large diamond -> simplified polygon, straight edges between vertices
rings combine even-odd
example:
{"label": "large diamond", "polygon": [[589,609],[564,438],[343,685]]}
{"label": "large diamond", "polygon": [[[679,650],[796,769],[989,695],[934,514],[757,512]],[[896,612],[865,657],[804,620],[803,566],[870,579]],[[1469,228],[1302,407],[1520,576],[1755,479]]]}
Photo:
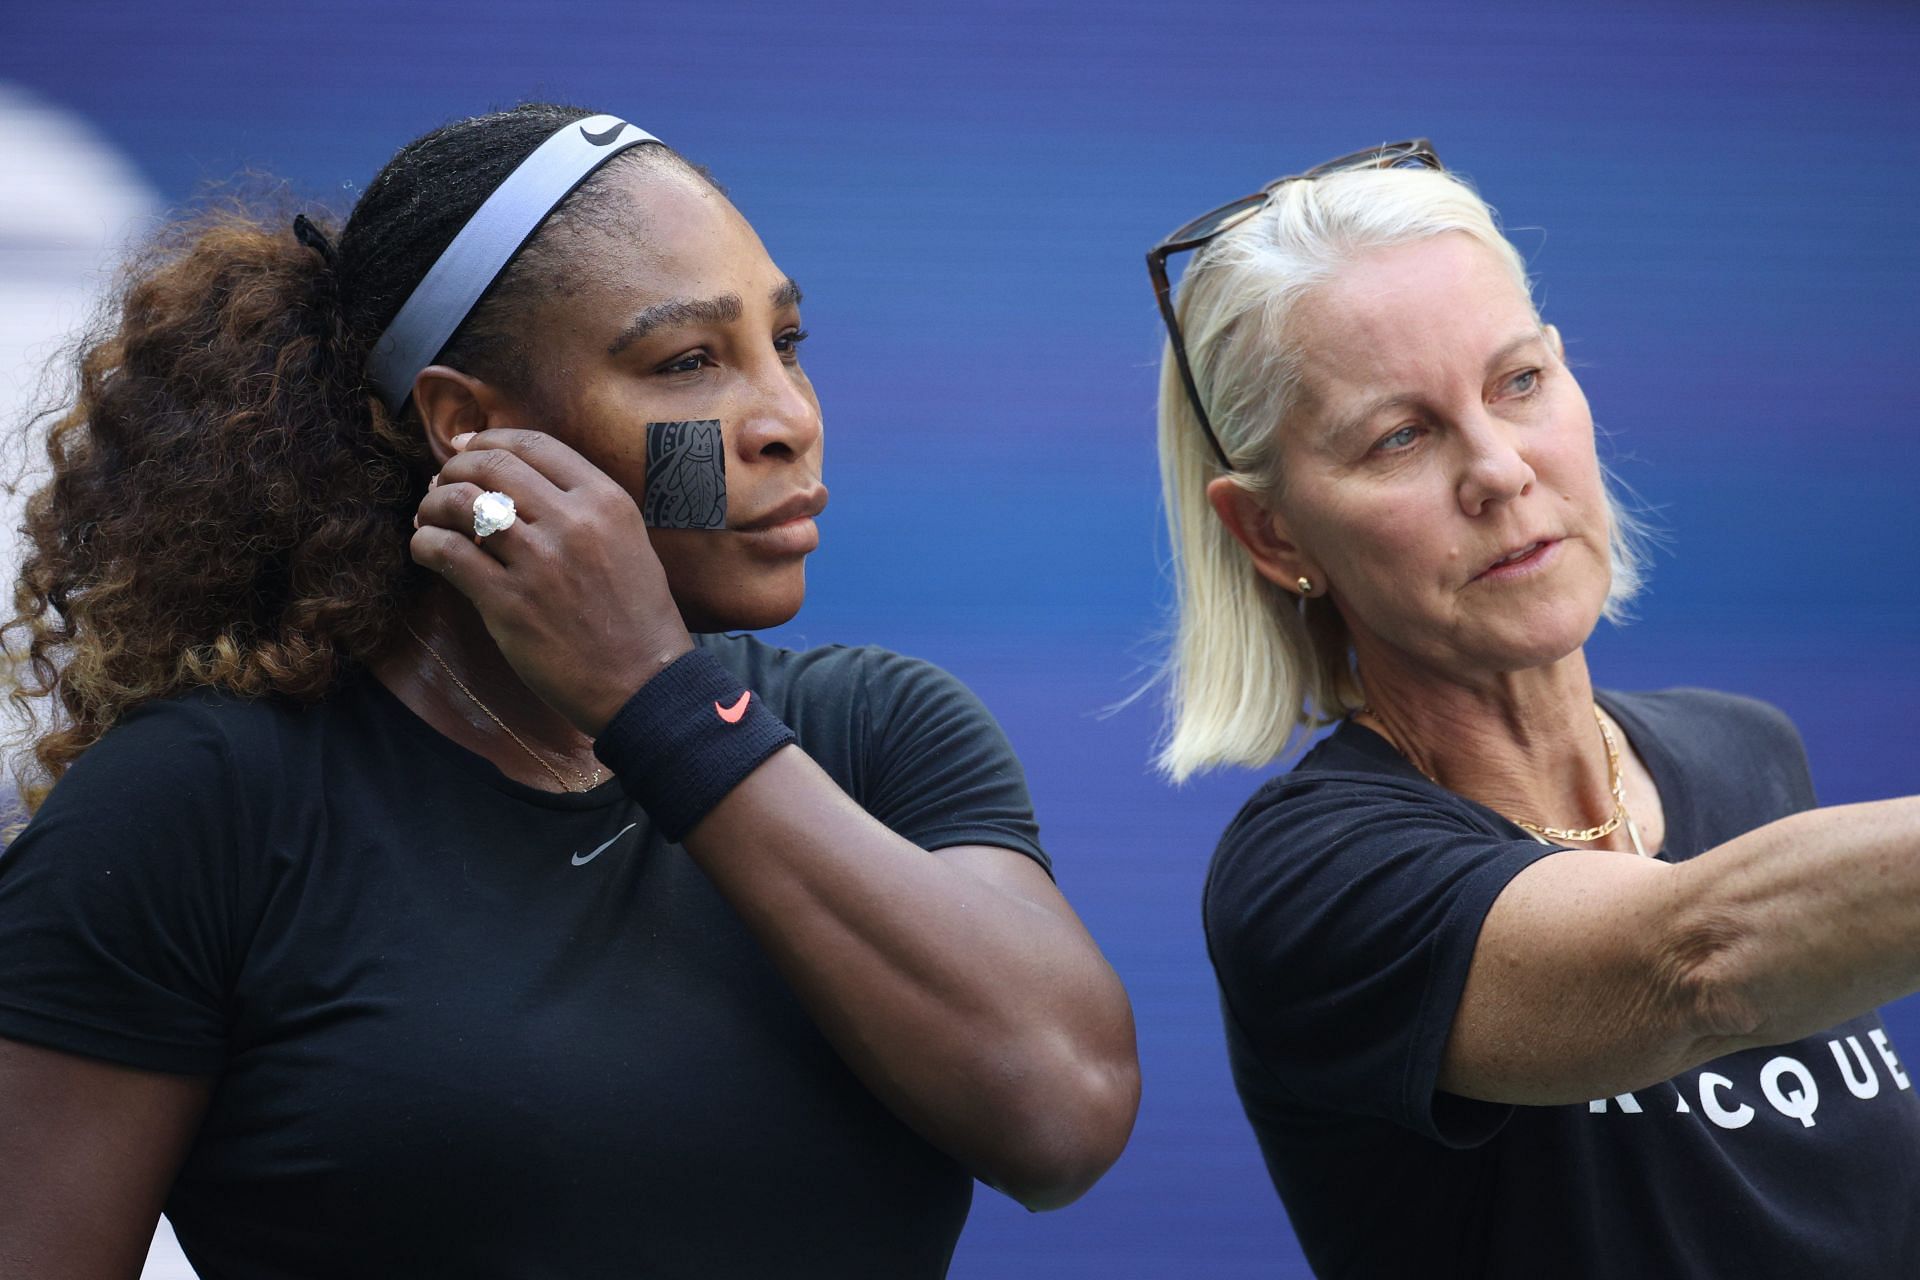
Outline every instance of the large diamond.
{"label": "large diamond", "polygon": [[472,511],[475,538],[483,538],[501,532],[513,525],[517,517],[514,501],[510,496],[500,492],[489,491],[483,493],[474,500]]}

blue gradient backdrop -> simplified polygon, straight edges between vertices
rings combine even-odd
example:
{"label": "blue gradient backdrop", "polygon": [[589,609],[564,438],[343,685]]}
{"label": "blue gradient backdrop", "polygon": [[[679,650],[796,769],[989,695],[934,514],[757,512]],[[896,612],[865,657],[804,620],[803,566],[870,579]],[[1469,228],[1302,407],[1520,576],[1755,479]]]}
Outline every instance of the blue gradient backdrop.
{"label": "blue gradient backdrop", "polygon": [[[92,120],[174,202],[248,167],[342,210],[397,144],[445,119],[535,96],[624,112],[713,168],[808,295],[809,362],[827,411],[833,494],[807,612],[780,634],[791,642],[872,641],[936,659],[968,681],[1000,716],[1025,760],[1061,880],[1129,986],[1138,1018],[1147,1094],[1131,1150],[1081,1205],[1037,1218],[983,1190],[954,1267],[959,1278],[1306,1275],[1232,1094],[1197,916],[1198,885],[1215,836],[1257,777],[1230,775],[1172,791],[1145,766],[1159,714],[1150,699],[1103,717],[1151,672],[1167,592],[1151,442],[1158,332],[1141,253],[1183,218],[1282,173],[1366,143],[1423,133],[1498,206],[1538,275],[1547,315],[1564,330],[1617,468],[1668,535],[1636,624],[1595,637],[1597,677],[1616,688],[1700,683],[1770,698],[1799,722],[1828,803],[1914,791],[1920,697],[1913,450],[1916,319],[1920,10],[1888,4],[1435,5],[1389,0],[1306,7],[1271,2],[885,5],[410,4],[224,5],[181,0],[163,5],[9,4],[0,19],[0,74]],[[1920,1007],[1889,1015],[1909,1060],[1920,1058]]]}

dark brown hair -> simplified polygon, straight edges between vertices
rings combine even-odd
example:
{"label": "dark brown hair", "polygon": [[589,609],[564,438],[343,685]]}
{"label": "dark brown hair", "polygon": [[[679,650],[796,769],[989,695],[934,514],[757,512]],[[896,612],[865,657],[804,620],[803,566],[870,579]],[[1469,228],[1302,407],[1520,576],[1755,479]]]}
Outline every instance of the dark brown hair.
{"label": "dark brown hair", "polygon": [[[403,147],[365,190],[330,251],[297,240],[289,217],[222,208],[174,223],[125,272],[111,307],[71,354],[73,377],[63,403],[27,422],[32,444],[43,438],[50,479],[28,498],[14,616],[0,628],[12,666],[11,700],[26,717],[29,752],[15,764],[25,802],[34,809],[67,767],[131,707],[200,686],[313,701],[385,648],[426,579],[406,555],[413,511],[424,491],[429,463],[417,419],[388,415],[362,374],[370,348],[435,259],[496,186],[553,131],[592,112],[536,103],[447,125]],[[627,151],[569,197],[491,289],[436,359],[519,389],[530,357],[515,318],[563,265],[541,248],[556,220],[596,216],[608,169],[671,153],[652,144]]]}

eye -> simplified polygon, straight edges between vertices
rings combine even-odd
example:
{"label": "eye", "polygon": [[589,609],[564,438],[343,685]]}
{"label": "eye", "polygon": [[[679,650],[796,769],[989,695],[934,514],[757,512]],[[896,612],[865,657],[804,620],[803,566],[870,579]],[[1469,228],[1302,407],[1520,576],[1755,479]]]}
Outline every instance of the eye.
{"label": "eye", "polygon": [[1386,453],[1403,451],[1414,443],[1420,436],[1420,427],[1410,424],[1398,429],[1381,438],[1374,446],[1374,451]]}
{"label": "eye", "polygon": [[707,353],[703,350],[696,350],[684,354],[660,366],[656,372],[663,374],[689,374],[697,372],[711,362]]}
{"label": "eye", "polygon": [[800,345],[810,337],[809,331],[795,328],[782,333],[773,340],[775,348],[784,358],[797,359]]}
{"label": "eye", "polygon": [[1540,379],[1540,370],[1536,368],[1521,371],[1508,380],[1507,387],[1511,393],[1524,397],[1532,394],[1538,387]]}

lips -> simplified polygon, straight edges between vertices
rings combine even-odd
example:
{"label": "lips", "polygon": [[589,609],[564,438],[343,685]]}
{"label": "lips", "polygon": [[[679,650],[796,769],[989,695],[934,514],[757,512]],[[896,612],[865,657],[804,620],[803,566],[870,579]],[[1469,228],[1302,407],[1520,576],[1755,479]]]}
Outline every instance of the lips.
{"label": "lips", "polygon": [[1532,560],[1557,542],[1557,538],[1544,538],[1516,544],[1473,576],[1476,580],[1491,574]]}
{"label": "lips", "polygon": [[823,511],[828,501],[828,490],[823,486],[816,487],[796,494],[752,519],[733,523],[729,527],[737,532],[751,532],[767,530],[794,521],[816,517]]}

